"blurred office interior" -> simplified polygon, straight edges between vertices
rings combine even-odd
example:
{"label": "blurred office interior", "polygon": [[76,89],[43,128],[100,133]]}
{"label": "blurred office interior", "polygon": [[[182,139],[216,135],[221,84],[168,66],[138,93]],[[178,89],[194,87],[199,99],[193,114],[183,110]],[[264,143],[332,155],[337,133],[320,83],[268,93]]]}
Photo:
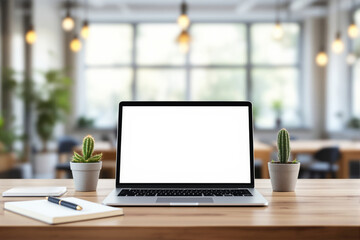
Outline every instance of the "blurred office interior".
{"label": "blurred office interior", "polygon": [[150,1],[144,0],[0,0],[1,49],[0,112],[0,178],[64,178],[71,177],[68,163],[74,150],[78,152],[83,136],[90,134],[96,138],[96,150],[104,153],[104,166],[101,177],[114,177],[115,159],[115,146],[118,103],[123,100],[212,100],[250,100],[253,104],[255,135],[256,178],[266,177],[266,162],[276,158],[275,140],[278,130],[283,127],[289,130],[292,142],[293,158],[297,158],[302,164],[300,178],[360,178],[360,0],[154,0]]}

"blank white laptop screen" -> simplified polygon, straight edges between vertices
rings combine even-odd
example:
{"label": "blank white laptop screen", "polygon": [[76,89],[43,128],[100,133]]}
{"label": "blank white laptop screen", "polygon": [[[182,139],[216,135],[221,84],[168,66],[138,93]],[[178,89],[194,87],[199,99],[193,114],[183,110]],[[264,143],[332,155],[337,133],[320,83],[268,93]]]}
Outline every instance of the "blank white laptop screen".
{"label": "blank white laptop screen", "polygon": [[250,165],[249,119],[247,106],[145,106],[123,106],[122,115],[120,170],[120,183],[251,183]]}

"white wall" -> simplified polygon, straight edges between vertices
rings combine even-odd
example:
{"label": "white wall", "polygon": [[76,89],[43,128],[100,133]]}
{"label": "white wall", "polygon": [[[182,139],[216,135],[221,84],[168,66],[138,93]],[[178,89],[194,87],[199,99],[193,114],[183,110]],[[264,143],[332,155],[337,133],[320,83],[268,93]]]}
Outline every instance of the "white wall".
{"label": "white wall", "polygon": [[63,33],[61,27],[61,16],[60,7],[61,1],[35,0],[37,1],[33,1],[33,19],[36,32],[38,37],[36,43],[33,48],[33,66],[35,70],[47,70],[50,68],[63,68],[64,57],[63,40]]}
{"label": "white wall", "polygon": [[336,54],[331,51],[331,45],[335,38],[336,33],[339,29],[336,29],[337,17],[337,8],[336,1],[331,1],[329,7],[328,22],[327,45],[329,58],[329,62],[327,70],[326,97],[326,129],[330,132],[338,132],[344,129],[344,126],[349,116],[350,105],[349,90],[349,72],[346,63],[347,46],[349,45],[347,41],[347,27],[349,24],[349,13],[344,11],[340,11],[340,25],[342,40],[345,44],[345,48],[343,54]]}
{"label": "white wall", "polygon": [[[35,0],[33,3],[33,22],[37,36],[37,42],[33,45],[32,58],[33,77],[35,82],[40,83],[44,81],[43,76],[38,71],[46,71],[50,69],[64,69],[64,35],[61,27],[62,15],[61,7],[62,1]],[[54,136],[61,136],[64,132],[64,128],[62,124],[59,124],[55,130]],[[56,146],[55,142],[49,146],[54,149]],[[36,142],[38,147],[39,141],[35,133]]]}

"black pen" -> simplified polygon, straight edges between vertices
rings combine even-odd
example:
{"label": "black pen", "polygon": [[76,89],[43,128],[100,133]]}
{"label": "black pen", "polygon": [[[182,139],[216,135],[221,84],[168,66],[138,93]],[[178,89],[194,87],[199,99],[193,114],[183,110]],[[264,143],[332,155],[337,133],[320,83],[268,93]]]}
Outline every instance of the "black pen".
{"label": "black pen", "polygon": [[82,207],[76,204],[66,201],[65,201],[61,199],[49,196],[50,197],[46,197],[46,199],[50,202],[66,207],[76,210],[82,210]]}

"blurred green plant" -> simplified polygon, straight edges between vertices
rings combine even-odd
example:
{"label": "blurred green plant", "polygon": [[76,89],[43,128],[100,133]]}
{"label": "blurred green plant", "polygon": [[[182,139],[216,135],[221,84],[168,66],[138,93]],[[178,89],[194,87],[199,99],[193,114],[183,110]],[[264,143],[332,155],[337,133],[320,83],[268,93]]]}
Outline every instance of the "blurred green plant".
{"label": "blurred green plant", "polygon": [[17,82],[15,78],[16,71],[10,68],[3,68],[2,71],[2,91],[4,92],[11,91],[15,89],[17,85]]}
{"label": "blurred green plant", "polygon": [[8,152],[12,151],[13,144],[18,138],[15,133],[15,129],[12,126],[12,124],[15,120],[11,110],[11,101],[12,95],[16,89],[18,85],[15,77],[16,71],[11,68],[1,68],[1,90],[0,95],[2,99],[3,105],[7,107],[7,109],[2,109],[3,116],[0,116],[0,152]]}
{"label": "blurred green plant", "polygon": [[84,116],[80,117],[79,117],[77,121],[77,127],[81,129],[90,128],[92,128],[94,125],[94,119],[88,118]]}
{"label": "blurred green plant", "polygon": [[283,102],[280,100],[274,100],[272,103],[272,108],[276,113],[278,116],[282,114],[281,113],[283,109]]}
{"label": "blurred green plant", "polygon": [[11,128],[9,129],[5,129],[5,122],[4,118],[0,116],[0,153],[8,152],[12,151],[12,147],[14,142],[18,139],[17,135],[15,133],[15,129]]}
{"label": "blurred green plant", "polygon": [[64,70],[56,70],[52,69],[42,73],[45,79],[44,83],[38,91],[34,91],[35,94],[32,97],[37,111],[36,130],[42,142],[42,151],[47,153],[47,144],[49,140],[53,137],[53,132],[56,125],[59,121],[65,120],[66,115],[70,110],[70,92],[69,88],[72,82],[70,78],[66,76]]}
{"label": "blurred green plant", "polygon": [[360,129],[360,118],[354,117],[350,119],[347,124],[348,127],[354,129]]}

